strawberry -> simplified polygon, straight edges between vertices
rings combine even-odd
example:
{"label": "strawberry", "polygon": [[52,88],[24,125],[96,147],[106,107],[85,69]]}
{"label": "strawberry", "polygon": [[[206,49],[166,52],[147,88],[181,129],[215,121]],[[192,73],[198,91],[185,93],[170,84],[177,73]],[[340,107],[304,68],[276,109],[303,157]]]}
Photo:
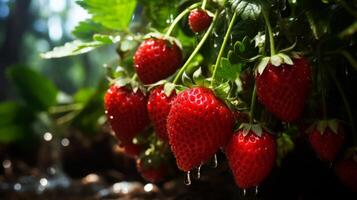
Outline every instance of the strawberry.
{"label": "strawberry", "polygon": [[357,192],[357,162],[356,160],[352,158],[347,158],[349,159],[345,159],[337,163],[337,164],[335,167],[335,171],[340,181],[353,192]]}
{"label": "strawberry", "polygon": [[259,100],[266,108],[270,112],[283,121],[288,122],[295,121],[300,115],[304,107],[305,101],[308,95],[311,81],[310,79],[311,73],[309,64],[307,60],[301,57],[302,58],[295,58],[290,64],[284,64],[274,65],[270,61],[266,66],[262,72],[257,74],[256,78],[257,94]]}
{"label": "strawberry", "polygon": [[119,87],[113,84],[108,90],[105,95],[104,100],[106,112],[107,115],[112,128],[114,131],[118,139],[124,144],[130,144],[135,136],[142,131],[148,126],[150,122],[146,107],[147,99],[141,91],[134,92],[125,87]]}
{"label": "strawberry", "polygon": [[162,86],[158,87],[151,91],[148,102],[147,107],[149,115],[150,118],[154,126],[155,131],[158,137],[162,139],[164,141],[168,141],[167,130],[166,126],[167,122],[167,117],[171,108],[171,103],[175,96],[176,98],[176,93],[174,92],[173,91],[169,97],[167,97],[164,91]]}
{"label": "strawberry", "polygon": [[149,38],[144,41],[138,48],[134,56],[134,63],[135,69],[141,81],[145,84],[150,84],[166,78],[171,75],[180,67],[182,60],[182,53],[180,49],[175,42],[169,43],[171,42],[163,39]]}
{"label": "strawberry", "polygon": [[322,125],[317,125],[311,132],[309,136],[309,141],[312,147],[320,159],[324,161],[330,161],[330,162],[334,161],[343,143],[344,139],[344,134],[342,130],[342,128],[336,126],[335,128],[331,128],[329,125],[327,128],[327,126],[329,122],[323,121],[319,122],[322,123],[327,123],[325,127],[320,128],[321,126]]}
{"label": "strawberry", "polygon": [[136,144],[130,143],[126,143],[128,144],[123,144],[119,146],[122,148],[122,152],[126,155],[131,158],[136,158],[140,155],[143,150],[141,146]]}
{"label": "strawberry", "polygon": [[136,166],[138,171],[144,179],[150,182],[159,182],[163,180],[167,174],[168,173],[167,166],[165,165],[163,160],[159,160],[152,156],[148,156],[144,155],[139,159],[137,159]]}
{"label": "strawberry", "polygon": [[268,133],[263,131],[260,137],[253,131],[249,130],[245,136],[245,130],[239,129],[233,136],[229,142],[225,149],[225,153],[227,157],[230,167],[233,173],[236,183],[239,187],[244,189],[256,186],[262,182],[268,175],[272,169],[275,163],[276,155],[276,143],[273,137]]}
{"label": "strawberry", "polygon": [[201,32],[207,30],[210,25],[212,21],[212,17],[208,15],[207,11],[200,9],[196,9],[191,11],[188,18],[189,18],[189,23],[190,29],[194,32]]}
{"label": "strawberry", "polygon": [[231,112],[223,102],[216,98],[212,91],[206,88],[200,87],[195,87],[197,88],[188,89],[177,95],[172,104],[172,106],[168,116],[167,125],[169,140],[173,154],[175,155],[177,164],[180,169],[187,172],[200,165],[211,158],[219,148],[224,146],[233,132],[232,131],[234,120]]}

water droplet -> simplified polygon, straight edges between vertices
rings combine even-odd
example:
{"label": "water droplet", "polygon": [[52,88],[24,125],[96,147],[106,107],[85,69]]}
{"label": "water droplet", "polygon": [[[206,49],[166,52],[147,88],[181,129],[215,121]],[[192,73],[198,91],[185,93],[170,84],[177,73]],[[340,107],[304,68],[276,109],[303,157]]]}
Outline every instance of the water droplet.
{"label": "water droplet", "polygon": [[256,186],[255,189],[255,195],[257,195],[259,190],[258,186]]}
{"label": "water droplet", "polygon": [[194,176],[192,176],[196,179],[200,179],[201,174],[200,170],[201,171],[202,164],[200,165],[199,165],[195,171],[194,175],[193,173]]}
{"label": "water droplet", "polygon": [[246,189],[243,189],[243,195],[245,198],[246,194]]}
{"label": "water droplet", "polygon": [[213,168],[217,168],[218,164],[217,155],[215,154],[213,158],[213,167],[212,165]]}
{"label": "water droplet", "polygon": [[105,110],[105,114],[108,114],[108,112],[109,111]]}
{"label": "water droplet", "polygon": [[19,191],[21,190],[22,186],[20,183],[16,183],[15,185],[14,183],[14,190]]}
{"label": "water droplet", "polygon": [[109,116],[110,119],[114,119],[114,116]]}
{"label": "water droplet", "polygon": [[185,185],[191,185],[191,181],[190,172],[189,170],[186,174],[186,176],[184,182]]}

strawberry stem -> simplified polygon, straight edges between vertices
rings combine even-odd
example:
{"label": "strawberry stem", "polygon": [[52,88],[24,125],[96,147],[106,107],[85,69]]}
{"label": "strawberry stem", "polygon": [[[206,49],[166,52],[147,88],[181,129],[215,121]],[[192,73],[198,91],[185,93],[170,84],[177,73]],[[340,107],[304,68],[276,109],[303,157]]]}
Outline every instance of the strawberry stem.
{"label": "strawberry stem", "polygon": [[352,114],[350,105],[345,94],[341,85],[337,79],[335,75],[331,70],[330,68],[327,68],[329,73],[335,84],[340,94],[342,99],[347,113],[349,118],[350,124],[353,134],[353,136],[354,144],[357,145],[357,132],[354,123],[353,115]]}
{"label": "strawberry stem", "polygon": [[321,87],[322,103],[323,115],[323,119],[326,120],[327,118],[327,113],[326,96],[326,83],[325,85],[326,78],[325,76],[326,72],[324,69],[323,65],[321,65],[321,44],[319,44],[317,50],[317,58],[318,72],[319,80]]}
{"label": "strawberry stem", "polygon": [[200,2],[193,4],[189,7],[187,8],[178,15],[174,20],[167,31],[165,35],[165,37],[169,37],[177,24],[179,21],[193,9],[196,8],[201,5],[201,2]]}
{"label": "strawberry stem", "polygon": [[203,0],[201,8],[203,9],[201,10],[205,10],[206,4],[207,4],[207,0]]}
{"label": "strawberry stem", "polygon": [[274,39],[274,37],[271,26],[268,15],[266,12],[266,11],[263,10],[262,15],[263,13],[263,17],[265,21],[266,26],[268,30],[269,39],[270,45],[270,50],[271,56],[275,55],[276,53]]}
{"label": "strawberry stem", "polygon": [[252,124],[253,124],[254,116],[254,111],[256,99],[256,85],[254,85],[254,87],[251,99],[250,110],[249,123]]}
{"label": "strawberry stem", "polygon": [[199,43],[192,53],[183,66],[175,77],[174,81],[173,82],[174,84],[177,83],[177,82],[184,72],[189,65],[190,63],[197,54],[205,42],[212,31],[215,24],[218,13],[218,11],[215,12],[213,20],[210,26]]}
{"label": "strawberry stem", "polygon": [[224,52],[227,42],[229,38],[229,36],[231,32],[235,21],[237,16],[237,12],[234,12],[234,13],[231,20],[228,28],[226,33],[221,47],[218,55],[216,61],[213,71],[211,83],[211,86],[213,86],[215,81],[215,78],[218,66],[220,64],[221,58]]}

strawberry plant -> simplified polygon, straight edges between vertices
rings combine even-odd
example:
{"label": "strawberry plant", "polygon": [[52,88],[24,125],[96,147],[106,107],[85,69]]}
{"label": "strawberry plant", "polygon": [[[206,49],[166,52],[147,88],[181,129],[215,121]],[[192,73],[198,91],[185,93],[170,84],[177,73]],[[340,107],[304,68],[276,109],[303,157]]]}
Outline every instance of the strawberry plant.
{"label": "strawberry plant", "polygon": [[[285,156],[294,150],[294,141],[303,138],[310,143],[321,162],[340,162],[336,167],[337,174],[348,188],[356,190],[356,155],[344,158],[345,151],[357,146],[356,120],[354,114],[356,98],[352,95],[357,82],[356,39],[356,20],[357,16],[356,1],[332,0],[299,1],[287,0],[174,0],[170,1],[158,0],[80,0],[79,4],[91,14],[91,18],[79,24],[73,33],[77,40],[42,54],[43,58],[55,58],[82,54],[107,45],[115,45],[118,56],[111,61],[104,61],[108,82],[108,89],[105,95],[105,107],[108,121],[122,146],[134,150],[130,154],[137,162],[138,169],[146,180],[155,182],[165,180],[166,169],[171,167],[170,158],[175,158],[178,169],[186,173],[186,183],[190,183],[193,172],[200,174],[201,167],[213,159],[217,161],[216,153],[223,151],[226,157],[238,187],[242,189],[254,188],[263,183],[278,162],[280,167]],[[350,174],[343,171],[351,168]]]}

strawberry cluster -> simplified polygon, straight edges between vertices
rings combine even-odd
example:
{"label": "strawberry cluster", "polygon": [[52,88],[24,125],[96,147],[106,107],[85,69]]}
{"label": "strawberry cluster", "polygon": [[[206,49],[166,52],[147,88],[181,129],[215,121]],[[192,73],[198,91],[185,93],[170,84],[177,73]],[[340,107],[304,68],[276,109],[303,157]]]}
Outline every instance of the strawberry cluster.
{"label": "strawberry cluster", "polygon": [[[255,119],[254,115],[255,93],[262,109],[283,124],[288,123],[292,124],[301,118],[311,89],[312,79],[311,63],[303,56],[288,56],[282,53],[276,54],[272,47],[271,57],[264,57],[257,64],[253,81],[255,85],[251,99],[250,113],[238,111],[233,102],[243,101],[237,96],[224,98],[220,97],[214,86],[214,71],[211,77],[211,85],[204,84],[189,85],[184,83],[177,85],[177,78],[171,83],[171,76],[176,73],[176,78],[182,75],[180,68],[186,70],[182,65],[184,60],[181,45],[175,40],[165,36],[145,39],[138,47],[133,58],[134,68],[142,88],[136,88],[132,86],[113,83],[105,95],[105,107],[107,116],[113,130],[126,154],[136,159],[138,171],[147,180],[151,182],[162,181],[168,175],[170,166],[169,158],[172,153],[175,158],[178,169],[189,174],[193,170],[199,169],[201,165],[212,159],[220,149],[224,152],[237,185],[243,189],[257,186],[268,176],[275,165],[277,157],[277,147],[276,136],[280,133],[273,131],[269,131],[265,124]],[[335,161],[344,140],[344,132],[341,125],[334,120],[323,120],[311,125],[308,138],[314,151],[321,160],[331,162]],[[190,12],[188,19],[189,26],[194,33],[209,33],[214,19],[208,11],[201,9],[195,9]],[[349,175],[356,180],[356,162],[350,159],[343,161],[336,166],[336,173],[347,186],[356,189],[356,182],[351,181]],[[245,85],[243,88],[246,92],[252,89]],[[343,170],[348,169],[352,175]],[[174,88],[167,89],[170,84]],[[155,134],[151,133],[153,127]],[[142,143],[139,138],[144,138]],[[187,63],[192,59],[188,58]]]}

